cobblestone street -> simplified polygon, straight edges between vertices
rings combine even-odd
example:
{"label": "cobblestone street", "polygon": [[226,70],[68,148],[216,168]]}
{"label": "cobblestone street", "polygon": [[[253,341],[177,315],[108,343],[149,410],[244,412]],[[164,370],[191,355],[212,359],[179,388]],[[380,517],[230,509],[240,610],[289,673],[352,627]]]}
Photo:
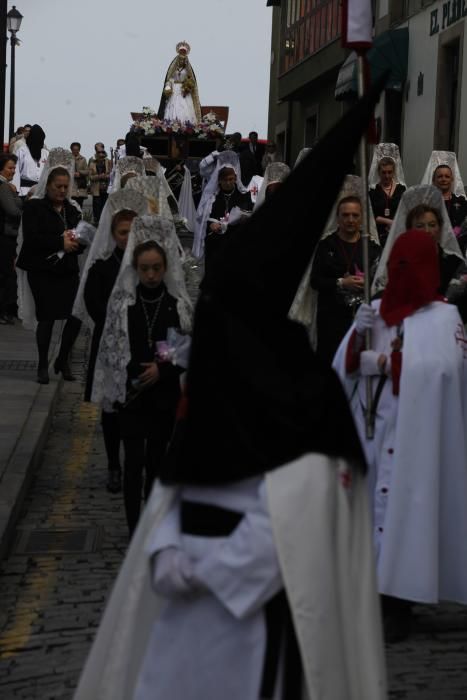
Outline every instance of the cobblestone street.
{"label": "cobblestone street", "polygon": [[[99,412],[91,405],[82,402],[84,341],[81,337],[75,353],[74,369],[81,381],[63,383],[50,434],[43,455],[43,459],[30,490],[18,528],[20,535],[0,571],[0,697],[4,700],[37,698],[41,700],[70,699],[109,591],[128,543],[121,495],[110,495],[106,490],[106,464],[99,423]],[[28,546],[30,535],[38,534],[38,527],[47,530],[41,540]],[[43,553],[21,553],[41,549]],[[72,531],[68,537],[58,531]],[[53,537],[48,543],[44,541],[48,535]]]}
{"label": "cobblestone street", "polygon": [[[85,339],[81,337],[75,351],[74,369],[80,381],[63,384],[43,458],[28,495],[18,527],[18,534],[9,555],[0,567],[0,700],[70,700],[102,612],[105,601],[125,551],[127,538],[121,495],[109,495],[105,489],[106,464],[99,423],[99,414],[95,407],[82,402],[84,369]],[[413,636],[407,643],[393,646],[388,651],[390,698],[394,700],[467,700],[467,610],[458,606],[417,607]]]}

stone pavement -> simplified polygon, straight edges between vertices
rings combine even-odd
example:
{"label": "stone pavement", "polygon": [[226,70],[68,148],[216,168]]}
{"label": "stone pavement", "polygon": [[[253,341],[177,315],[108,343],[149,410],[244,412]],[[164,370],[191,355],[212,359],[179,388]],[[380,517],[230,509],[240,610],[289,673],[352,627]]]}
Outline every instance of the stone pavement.
{"label": "stone pavement", "polygon": [[[51,383],[43,387],[35,382],[37,360],[34,333],[23,329],[18,320],[14,326],[0,325],[0,556],[4,552],[17,516],[17,509],[26,491],[30,472],[36,461],[47,432],[49,420],[58,388],[58,381],[51,376]],[[49,358],[54,359],[56,346],[60,334],[61,322],[56,322]]]}
{"label": "stone pavement", "polygon": [[[59,393],[40,465],[35,471],[8,555],[0,565],[0,700],[70,700],[127,545],[127,536],[121,495],[109,495],[105,489],[106,467],[97,409],[82,402],[83,384],[79,382],[56,385]],[[387,648],[391,700],[467,700],[467,608],[451,605],[417,607],[413,634],[407,642]],[[86,338],[81,335],[74,353],[74,371],[82,376],[86,349]],[[35,372],[27,370],[21,379],[25,398],[33,394],[32,381]],[[0,373],[0,389],[4,380],[22,373],[18,370]],[[9,349],[13,358],[29,357],[25,348],[23,356]]]}
{"label": "stone pavement", "polygon": [[[35,474],[18,523],[17,531],[8,556],[0,566],[0,696],[4,700],[64,700],[71,697],[104,606],[105,601],[125,551],[128,539],[121,495],[109,495],[106,490],[106,464],[99,424],[99,413],[93,405],[82,403],[83,381],[72,383],[63,382],[40,465]],[[73,372],[83,375],[84,338],[80,336],[74,354]]]}

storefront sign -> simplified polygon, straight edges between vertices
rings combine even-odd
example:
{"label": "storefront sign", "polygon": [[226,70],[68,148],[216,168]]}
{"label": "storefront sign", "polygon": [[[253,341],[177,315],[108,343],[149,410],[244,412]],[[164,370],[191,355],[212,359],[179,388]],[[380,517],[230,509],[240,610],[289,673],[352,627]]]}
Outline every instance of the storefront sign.
{"label": "storefront sign", "polygon": [[467,0],[449,0],[443,3],[442,6],[431,11],[430,16],[430,36],[436,34],[450,26],[463,18],[467,16]]}

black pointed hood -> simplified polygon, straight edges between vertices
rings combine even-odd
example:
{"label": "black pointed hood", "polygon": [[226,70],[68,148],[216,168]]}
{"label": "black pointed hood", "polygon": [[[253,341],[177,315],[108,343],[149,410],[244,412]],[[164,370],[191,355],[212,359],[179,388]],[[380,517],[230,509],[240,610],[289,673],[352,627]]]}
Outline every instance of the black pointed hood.
{"label": "black pointed hood", "polygon": [[229,483],[270,471],[308,452],[317,452],[347,459],[364,469],[364,458],[345,395],[335,373],[318,359],[311,349],[305,329],[287,318],[291,304],[363,134],[367,127],[382,87],[381,82],[333,128],[291,174],[280,189],[242,226],[229,239],[202,284],[202,292],[196,308],[190,365],[188,373],[185,409],[178,422],[161,475],[163,483],[208,484]]}

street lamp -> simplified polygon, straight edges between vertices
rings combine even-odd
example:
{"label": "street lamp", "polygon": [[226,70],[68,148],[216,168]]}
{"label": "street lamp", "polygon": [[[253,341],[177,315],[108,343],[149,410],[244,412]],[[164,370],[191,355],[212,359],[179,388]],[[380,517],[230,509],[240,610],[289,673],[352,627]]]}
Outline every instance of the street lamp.
{"label": "street lamp", "polygon": [[10,77],[10,104],[9,127],[9,137],[12,138],[15,132],[15,126],[14,122],[15,116],[15,48],[18,42],[16,35],[20,28],[23,17],[14,5],[11,10],[7,13],[7,28],[11,35],[11,54]]}

